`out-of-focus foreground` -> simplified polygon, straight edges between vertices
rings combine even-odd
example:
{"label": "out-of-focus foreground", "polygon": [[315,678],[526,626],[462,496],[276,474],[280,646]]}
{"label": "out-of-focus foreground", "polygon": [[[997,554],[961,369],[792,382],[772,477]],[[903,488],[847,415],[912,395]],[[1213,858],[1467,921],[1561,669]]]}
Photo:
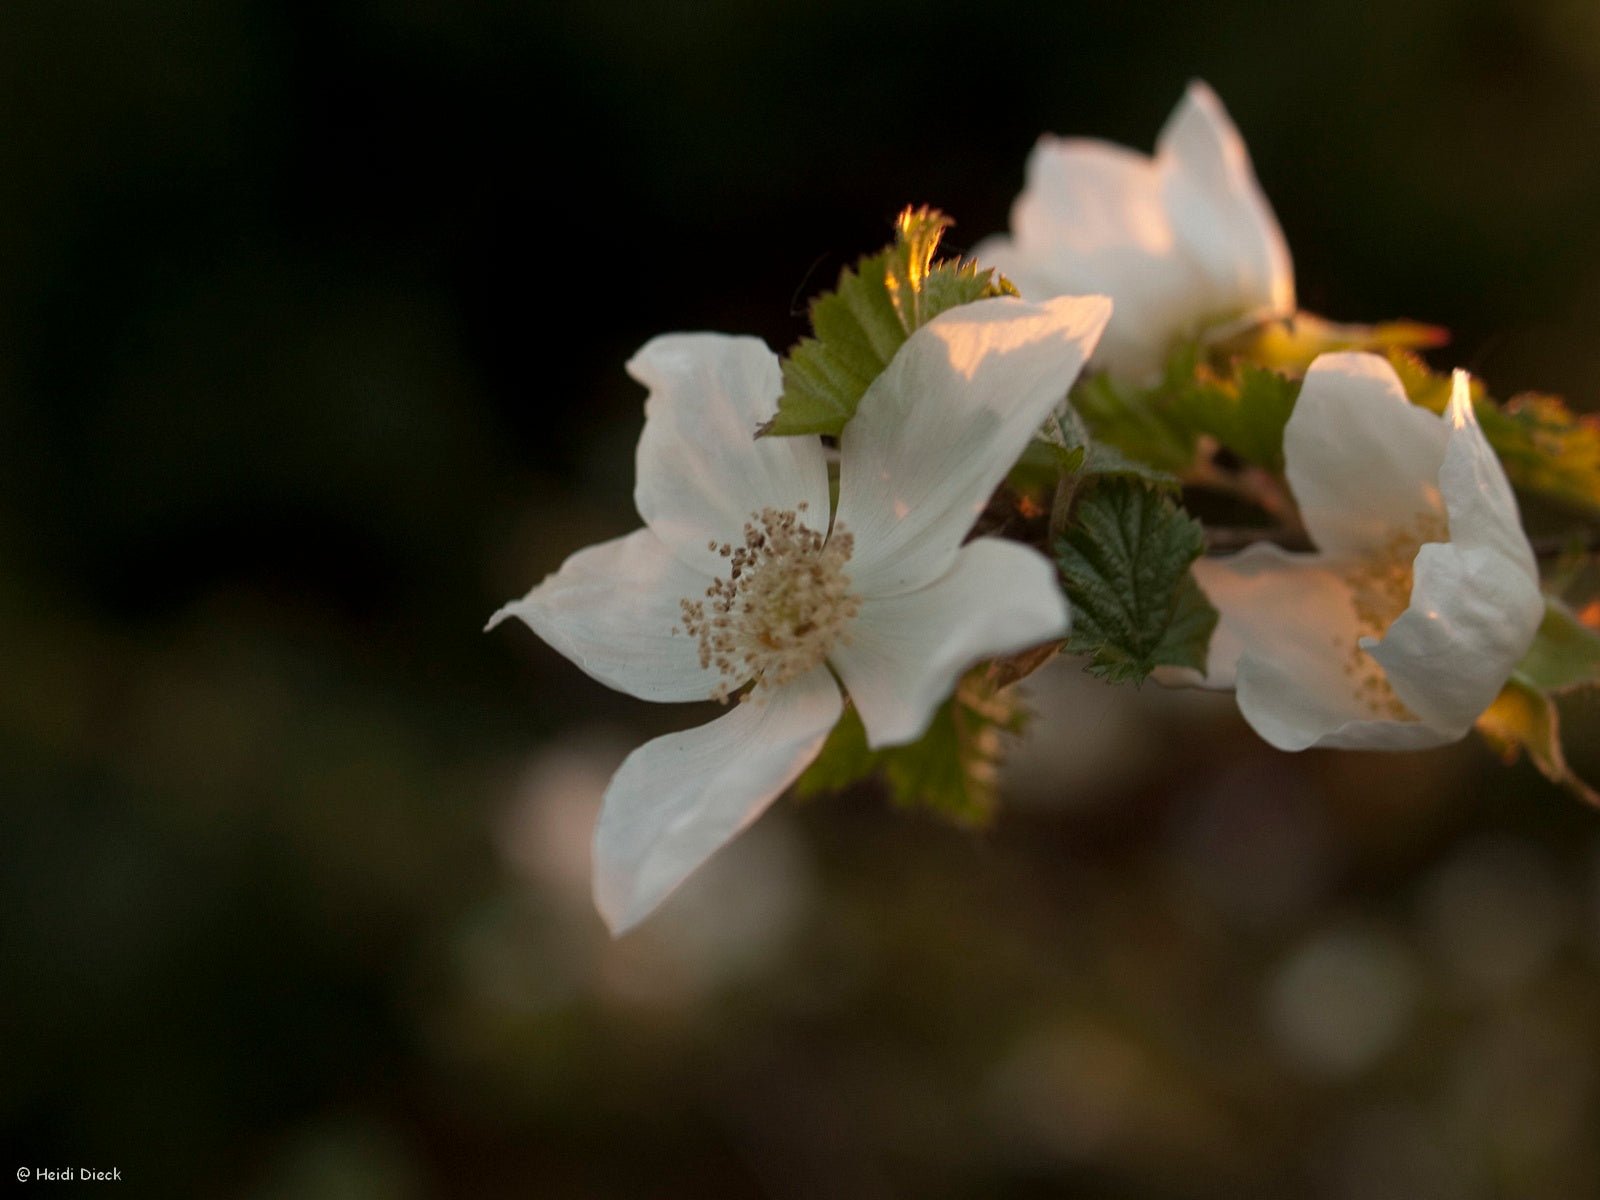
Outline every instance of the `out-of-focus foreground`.
{"label": "out-of-focus foreground", "polygon": [[[1225,697],[1105,689],[1064,663],[1035,683],[1036,736],[1011,764],[1010,803],[991,833],[964,834],[861,795],[777,807],[636,935],[611,944],[588,902],[587,838],[604,780],[631,744],[702,717],[609,694],[519,629],[479,635],[485,617],[584,544],[627,531],[641,395],[620,364],[653,333],[708,327],[793,342],[804,297],[882,241],[902,204],[933,203],[958,217],[957,248],[1001,226],[1039,132],[1087,133],[1146,148],[1190,75],[1208,78],[1234,112],[1292,245],[1304,306],[1340,319],[1424,318],[1456,333],[1437,362],[1480,370],[1500,395],[1545,388],[1592,411],[1600,397],[1600,17],[1583,0],[1193,5],[729,2],[665,4],[13,0],[0,9],[0,1126],[4,1168],[118,1167],[125,1195],[327,1198],[639,1196],[1575,1197],[1600,1190],[1600,820],[1521,766],[1502,770],[1477,743],[1423,756],[1279,755],[1254,740]],[[1593,699],[1567,708],[1575,766],[1600,772]]]}

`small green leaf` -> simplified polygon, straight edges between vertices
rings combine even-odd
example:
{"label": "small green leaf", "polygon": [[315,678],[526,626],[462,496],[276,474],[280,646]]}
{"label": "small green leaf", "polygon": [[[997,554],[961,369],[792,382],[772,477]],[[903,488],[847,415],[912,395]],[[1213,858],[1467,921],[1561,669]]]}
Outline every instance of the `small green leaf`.
{"label": "small green leaf", "polygon": [[[1575,414],[1557,397],[1534,394],[1516,396],[1502,406],[1486,395],[1479,380],[1472,379],[1472,393],[1475,415],[1515,487],[1593,515],[1600,515],[1600,416]],[[1450,398],[1450,376],[1434,372],[1413,354],[1396,350],[1388,355],[1411,401],[1436,412],[1443,412]]]}
{"label": "small green leaf", "polygon": [[1169,497],[1129,480],[1108,479],[1097,482],[1075,507],[1072,524],[1057,544],[1058,561],[1074,615],[1067,650],[1092,656],[1089,670],[1114,682],[1141,682],[1160,664],[1204,670],[1208,644],[1218,616],[1191,577],[1190,566],[1204,549],[1203,529]]}
{"label": "small green leaf", "polygon": [[1546,596],[1546,613],[1531,647],[1517,668],[1517,675],[1544,692],[1561,693],[1582,687],[1600,685],[1600,634],[1584,625],[1572,611],[1558,599]]}
{"label": "small green leaf", "polygon": [[1225,375],[1205,365],[1199,367],[1189,384],[1178,392],[1173,403],[1174,418],[1193,432],[1212,435],[1224,447],[1246,461],[1275,471],[1283,468],[1283,433],[1299,392],[1300,381],[1242,360],[1236,360]]}
{"label": "small green leaf", "polygon": [[1017,293],[1010,283],[972,262],[933,261],[938,245],[951,220],[935,209],[906,209],[896,221],[896,241],[878,254],[862,258],[853,269],[842,270],[835,291],[816,297],[809,310],[814,337],[802,338],[782,363],[783,389],[776,415],[758,431],[762,435],[839,434],[855,412],[862,395],[913,331],[946,310],[984,297]]}
{"label": "small green leaf", "polygon": [[915,743],[873,751],[867,744],[865,730],[854,708],[847,709],[817,758],[796,782],[795,789],[800,798],[835,792],[874,775],[882,780],[892,803],[901,808],[925,809],[963,826],[980,827],[990,823],[998,806],[997,776],[1003,733],[1019,733],[1025,716],[1012,692],[999,686],[988,667],[971,671],[936,714],[926,734]]}
{"label": "small green leaf", "polygon": [[1545,777],[1589,804],[1600,807],[1600,794],[1571,770],[1561,747],[1559,714],[1552,698],[1526,679],[1513,675],[1498,697],[1478,719],[1476,728],[1486,741],[1510,765],[1523,751]]}

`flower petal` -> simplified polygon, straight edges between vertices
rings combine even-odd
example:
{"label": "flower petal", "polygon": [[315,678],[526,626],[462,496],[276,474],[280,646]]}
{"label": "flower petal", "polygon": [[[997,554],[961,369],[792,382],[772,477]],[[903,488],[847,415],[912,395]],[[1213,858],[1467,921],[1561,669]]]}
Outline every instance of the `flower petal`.
{"label": "flower petal", "polygon": [[815,757],[843,709],[839,689],[825,667],[820,667],[772,692],[757,692],[709,724],[652,740],[633,752],[621,766],[606,792],[594,839],[594,893],[597,906],[614,936],[622,933],[646,917],[690,874],[769,806]]}
{"label": "flower petal", "polygon": [[1267,742],[1280,750],[1297,751],[1313,747],[1394,751],[1423,749],[1446,744],[1461,736],[1425,722],[1375,718],[1366,710],[1343,703],[1343,694],[1322,690],[1291,674],[1285,664],[1248,653],[1241,658],[1237,672],[1239,709],[1254,730]]}
{"label": "flower petal", "polygon": [[1110,302],[1101,297],[1064,297],[1038,304],[1004,296],[950,309],[914,333],[868,390],[841,438],[841,480],[837,521],[856,538],[849,574],[858,594],[874,598],[914,590],[947,573],[962,540],[994,490],[1053,407],[1067,393],[1110,315]]}
{"label": "flower petal", "polygon": [[1204,307],[1192,315],[1208,320],[1259,312],[1262,317],[1292,314],[1296,308],[1292,263],[1281,229],[1257,182],[1246,146],[1215,93],[1206,84],[1195,80],[1165,126],[1156,144],[1161,201],[1180,251],[1197,265],[1205,281]]}
{"label": "flower petal", "polygon": [[681,620],[679,600],[703,598],[711,580],[681,563],[649,528],[578,551],[524,597],[501,608],[488,622],[487,630],[514,616],[591,677],[617,690],[650,701],[685,701],[709,699],[721,679],[718,672],[700,668],[696,639],[682,632],[672,633]]}
{"label": "flower petal", "polygon": [[1423,545],[1416,559],[1410,606],[1368,650],[1384,667],[1394,692],[1423,719],[1463,736],[1499,692],[1533,640],[1544,612],[1536,561],[1521,525],[1515,500],[1499,463],[1473,416],[1464,373],[1457,372],[1451,409],[1449,441],[1439,483],[1449,515],[1451,543]]}
{"label": "flower petal", "polygon": [[868,598],[852,626],[850,644],[837,646],[830,657],[860,714],[872,747],[902,744],[920,737],[964,671],[976,661],[1021,650],[1067,633],[1070,618],[1052,566],[1042,555],[1016,543],[983,537],[961,548],[948,575],[917,591],[886,598]]}
{"label": "flower petal", "polygon": [[1103,294],[1113,298],[1116,310],[1092,361],[1119,378],[1138,379],[1159,373],[1174,332],[1190,321],[1192,299],[1203,282],[1194,264],[1178,252],[1162,205],[1158,172],[1150,157],[1095,139],[1044,137],[1028,158],[1025,189],[1012,208],[1012,235],[989,238],[975,250],[975,257],[1011,278],[1025,298],[1036,300],[1071,294]]}
{"label": "flower petal", "polygon": [[1538,565],[1520,519],[1517,501],[1500,462],[1479,425],[1471,403],[1469,375],[1463,370],[1453,372],[1451,403],[1445,415],[1450,437],[1438,480],[1448,514],[1452,543],[1467,548],[1493,550],[1517,566],[1522,573],[1537,583]]}
{"label": "flower petal", "polygon": [[1284,436],[1286,474],[1307,529],[1319,549],[1331,555],[1365,556],[1381,551],[1393,538],[1437,522],[1446,514],[1438,483],[1450,431],[1437,416],[1410,403],[1391,365],[1379,356],[1362,353],[1335,353],[1318,356],[1307,373]]}
{"label": "flower petal", "polygon": [[1299,750],[1314,746],[1403,749],[1439,744],[1452,739],[1420,721],[1379,719],[1359,695],[1349,659],[1359,631],[1348,582],[1325,564],[1324,556],[1294,554],[1263,543],[1231,557],[1199,560],[1194,568],[1197,581],[1221,615],[1210,650],[1205,687],[1236,686],[1240,711],[1259,735],[1280,750]]}
{"label": "flower petal", "polygon": [[1245,145],[1216,96],[1204,83],[1194,82],[1162,130],[1154,158],[1096,140],[1042,138],[1029,156],[1025,187],[1011,211],[1012,236],[989,239],[977,248],[978,260],[1001,269],[1030,300],[1065,294],[1100,293],[1112,298],[1117,310],[1093,362],[1119,379],[1142,385],[1158,377],[1176,338],[1200,334],[1219,322],[1290,315],[1295,309],[1292,262],[1280,228],[1256,180]]}
{"label": "flower petal", "polygon": [[782,385],[778,358],[758,339],[705,333],[665,335],[648,342],[627,364],[628,373],[651,390],[646,402],[646,424],[638,446],[635,502],[646,523],[685,563],[716,577],[727,566],[707,544],[738,540],[746,520],[764,508],[795,509],[805,506],[801,522],[822,532],[827,529],[829,496],[826,464],[818,437],[756,438],[756,426],[773,414]]}

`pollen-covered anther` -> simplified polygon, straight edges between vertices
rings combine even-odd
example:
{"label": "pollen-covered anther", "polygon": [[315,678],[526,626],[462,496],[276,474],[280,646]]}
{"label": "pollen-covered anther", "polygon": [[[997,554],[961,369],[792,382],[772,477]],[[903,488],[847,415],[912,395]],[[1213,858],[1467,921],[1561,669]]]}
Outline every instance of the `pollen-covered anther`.
{"label": "pollen-covered anther", "polygon": [[1415,717],[1395,693],[1381,665],[1359,644],[1362,638],[1381,639],[1410,603],[1416,555],[1424,543],[1447,540],[1449,527],[1441,516],[1422,517],[1413,527],[1396,531],[1380,548],[1343,572],[1350,586],[1358,631],[1347,649],[1344,672],[1354,688],[1358,699],[1379,718],[1414,721]]}
{"label": "pollen-covered anther", "polygon": [[729,561],[729,577],[715,581],[702,598],[681,600],[682,630],[697,639],[701,669],[715,669],[722,678],[714,697],[723,702],[747,680],[759,687],[775,687],[791,681],[820,664],[835,645],[848,642],[847,628],[860,611],[860,598],[852,592],[845,569],[853,548],[853,536],[837,524],[829,536],[799,522],[804,503],[789,511],[767,508],[751,516],[744,526],[742,544],[712,544],[710,548]]}

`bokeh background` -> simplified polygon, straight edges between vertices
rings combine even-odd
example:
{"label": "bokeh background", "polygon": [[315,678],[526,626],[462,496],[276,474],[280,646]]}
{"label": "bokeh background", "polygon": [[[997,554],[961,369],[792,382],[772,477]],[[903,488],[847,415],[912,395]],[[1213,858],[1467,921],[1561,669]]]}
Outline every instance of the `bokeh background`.
{"label": "bokeh background", "polygon": [[[1418,317],[1453,329],[1439,365],[1470,365],[1501,395],[1533,387],[1600,402],[1600,10],[1586,0],[1254,0],[1233,4],[732,0],[579,4],[532,0],[12,0],[0,7],[0,1132],[5,1167],[118,1167],[123,1195],[379,1200],[436,1197],[1086,1197],[1567,1198],[1600,1194],[1600,820],[1521,766],[1505,770],[1476,743],[1418,756],[1278,755],[1255,740],[1224,699],[1100,688],[1067,663],[1034,686],[1041,735],[1012,764],[1009,804],[992,832],[964,833],[860,795],[779,806],[636,935],[611,944],[588,903],[587,837],[604,779],[632,744],[705,716],[610,695],[517,628],[481,636],[483,619],[582,545],[632,529],[632,455],[643,399],[621,363],[654,333],[708,327],[793,342],[809,295],[882,240],[903,203],[935,203],[958,217],[957,247],[1001,227],[1038,133],[1092,133],[1146,149],[1190,76],[1210,80],[1241,124],[1294,251],[1304,305],[1339,319]],[[1566,712],[1578,767],[1600,770],[1593,700]]]}

